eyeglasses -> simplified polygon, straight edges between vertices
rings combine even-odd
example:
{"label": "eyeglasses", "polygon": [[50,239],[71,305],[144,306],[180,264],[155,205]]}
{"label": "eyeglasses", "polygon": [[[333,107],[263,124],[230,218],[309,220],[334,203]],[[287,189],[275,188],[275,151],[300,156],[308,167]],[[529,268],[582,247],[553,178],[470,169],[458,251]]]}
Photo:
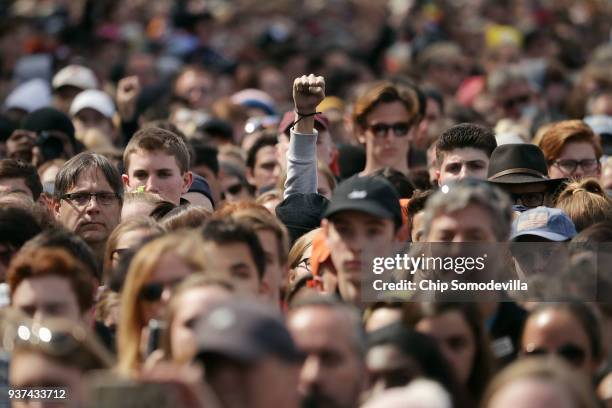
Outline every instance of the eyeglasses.
{"label": "eyeglasses", "polygon": [[545,193],[541,192],[535,192],[531,193],[511,193],[510,195],[514,203],[518,205],[522,205],[529,208],[534,208],[540,206],[544,204]]}
{"label": "eyeglasses", "polygon": [[574,344],[569,343],[563,345],[556,350],[548,350],[540,347],[527,350],[523,353],[526,356],[539,356],[546,355],[554,353],[561,357],[571,364],[576,367],[580,367],[584,362],[586,358],[586,352],[580,347]]}
{"label": "eyeglasses", "polygon": [[503,107],[506,109],[511,109],[518,105],[519,106],[528,102],[532,98],[528,95],[522,95],[516,97],[507,99],[502,102]]}
{"label": "eyeglasses", "polygon": [[108,206],[114,204],[118,198],[118,194],[111,192],[78,192],[74,193],[64,194],[61,199],[71,202],[77,206],[82,207],[86,205],[91,201],[92,197],[95,197],[97,202],[104,206]]}
{"label": "eyeglasses", "polygon": [[379,123],[374,124],[367,127],[376,137],[381,138],[387,135],[389,130],[393,130],[393,134],[397,137],[403,137],[407,135],[412,125],[408,122],[398,122],[393,124]]}
{"label": "eyeglasses", "polygon": [[597,159],[585,159],[580,161],[568,159],[564,160],[558,160],[552,163],[556,166],[563,172],[567,174],[573,173],[579,165],[586,173],[591,172],[598,168],[599,163]]}
{"label": "eyeglasses", "polygon": [[167,283],[161,282],[151,282],[143,285],[139,293],[139,297],[143,300],[149,302],[155,302],[160,300],[162,296],[164,289],[167,287],[173,288],[180,283],[183,279],[177,279]]}
{"label": "eyeglasses", "polygon": [[301,267],[302,268],[303,268],[310,273],[311,271],[311,265],[310,258],[304,258],[296,265],[296,269]]}

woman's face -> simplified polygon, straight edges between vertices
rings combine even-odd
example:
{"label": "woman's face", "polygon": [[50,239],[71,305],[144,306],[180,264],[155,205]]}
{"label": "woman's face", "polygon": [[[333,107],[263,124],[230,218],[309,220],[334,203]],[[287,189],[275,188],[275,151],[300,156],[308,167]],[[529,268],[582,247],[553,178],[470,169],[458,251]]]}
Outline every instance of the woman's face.
{"label": "woman's face", "polygon": [[128,231],[119,236],[117,240],[116,246],[111,255],[111,265],[113,269],[117,267],[120,261],[122,254],[127,250],[135,247],[141,243],[144,238],[148,237],[152,233],[149,229],[142,228],[140,229]]}
{"label": "woman's face", "polygon": [[194,327],[198,318],[208,312],[214,305],[231,297],[231,293],[227,290],[218,286],[208,286],[206,287],[197,287],[181,294],[177,301],[175,314],[170,327],[170,342],[171,354],[174,361],[181,363],[190,361],[194,356],[196,349],[196,345],[194,331]]}
{"label": "woman's face", "polygon": [[549,167],[549,174],[550,178],[570,178],[579,180],[584,178],[591,177],[599,178],[601,173],[601,165],[597,159],[595,150],[592,144],[588,142],[581,141],[579,142],[570,142],[565,144],[560,155]]}
{"label": "woman's face", "polygon": [[548,309],[530,316],[526,322],[521,345],[521,352],[525,356],[548,354],[555,354],[564,359],[578,369],[590,376],[596,373],[598,362],[593,359],[589,338],[579,321],[570,313],[564,310]]}
{"label": "woman's face", "polygon": [[163,316],[164,310],[168,303],[174,286],[190,274],[194,272],[190,267],[177,256],[169,252],[161,256],[153,272],[144,283],[139,294],[140,300],[141,315],[143,319],[143,326],[151,319],[158,319]]}
{"label": "woman's face", "polygon": [[417,331],[430,336],[434,338],[441,350],[453,369],[458,381],[463,385],[467,384],[473,368],[476,352],[476,339],[467,322],[464,318],[461,312],[451,310],[434,317],[427,317],[418,322],[415,328]]}
{"label": "woman's face", "polygon": [[312,252],[312,246],[308,246],[304,251],[301,258],[299,264],[294,268],[290,269],[288,277],[289,282],[288,283],[289,287],[293,285],[300,279],[303,277],[311,274],[310,263],[310,259]]}

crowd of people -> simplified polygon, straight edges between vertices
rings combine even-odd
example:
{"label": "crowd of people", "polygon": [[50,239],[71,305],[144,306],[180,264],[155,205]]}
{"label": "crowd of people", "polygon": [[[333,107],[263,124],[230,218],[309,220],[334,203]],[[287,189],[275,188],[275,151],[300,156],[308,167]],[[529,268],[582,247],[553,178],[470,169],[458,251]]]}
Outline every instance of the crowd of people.
{"label": "crowd of people", "polygon": [[[259,1],[247,0],[71,1],[13,0],[0,9],[0,407],[38,407],[40,396],[26,391],[65,390],[48,401],[68,407],[345,408],[463,408],[612,408],[612,3],[605,0],[414,0]],[[485,277],[525,282],[530,291],[494,290],[453,298],[436,291],[390,292],[374,301],[365,290],[372,275],[372,257],[446,243],[467,252],[474,243],[494,248]],[[408,275],[395,269],[388,280],[417,284],[440,276],[421,268]]]}

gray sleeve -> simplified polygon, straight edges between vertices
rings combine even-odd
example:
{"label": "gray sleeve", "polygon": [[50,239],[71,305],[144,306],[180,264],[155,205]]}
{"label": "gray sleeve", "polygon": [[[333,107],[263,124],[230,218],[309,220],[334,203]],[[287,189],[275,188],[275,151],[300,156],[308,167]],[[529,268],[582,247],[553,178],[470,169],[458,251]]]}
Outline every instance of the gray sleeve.
{"label": "gray sleeve", "polygon": [[313,134],[307,134],[295,133],[292,127],[290,138],[289,147],[287,153],[287,174],[283,199],[292,194],[299,193],[317,193],[317,164],[316,149],[317,131],[315,130]]}

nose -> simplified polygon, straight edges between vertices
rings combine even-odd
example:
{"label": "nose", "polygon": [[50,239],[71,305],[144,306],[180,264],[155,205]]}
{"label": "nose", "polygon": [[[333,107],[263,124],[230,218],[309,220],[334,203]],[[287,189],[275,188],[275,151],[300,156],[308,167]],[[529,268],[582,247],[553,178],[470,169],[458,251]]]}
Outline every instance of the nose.
{"label": "nose", "polygon": [[145,191],[153,193],[157,193],[158,191],[157,180],[152,176],[150,176],[147,180],[145,184]]}
{"label": "nose", "polygon": [[309,355],[304,362],[300,375],[300,385],[301,391],[305,392],[309,389],[317,384],[319,380],[321,373],[321,367],[320,360],[317,356]]}
{"label": "nose", "polygon": [[99,211],[100,207],[97,197],[93,196],[91,196],[89,201],[87,205],[86,210],[88,213],[91,212],[95,212]]}
{"label": "nose", "polygon": [[576,179],[580,179],[584,177],[585,174],[583,169],[581,165],[578,165],[575,170],[572,174],[572,178]]}

